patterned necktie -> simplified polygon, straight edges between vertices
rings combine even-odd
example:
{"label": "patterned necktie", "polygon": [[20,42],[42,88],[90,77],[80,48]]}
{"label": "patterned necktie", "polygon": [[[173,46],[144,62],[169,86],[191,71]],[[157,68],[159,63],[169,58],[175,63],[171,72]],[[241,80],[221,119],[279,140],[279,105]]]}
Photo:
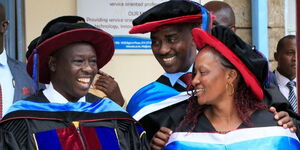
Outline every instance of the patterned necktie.
{"label": "patterned necktie", "polygon": [[191,85],[192,77],[192,73],[188,72],[190,73],[187,73],[181,76],[179,79],[184,82],[187,86],[188,89]]}
{"label": "patterned necktie", "polygon": [[0,85],[0,118],[2,118],[2,108],[3,110],[2,105],[2,92],[1,83]]}
{"label": "patterned necktie", "polygon": [[294,81],[290,81],[287,83],[287,87],[288,87],[290,91],[289,92],[288,100],[290,103],[292,107],[295,112],[298,112],[298,104],[297,99],[295,93],[295,91],[293,87],[297,86],[296,85],[296,82]]}

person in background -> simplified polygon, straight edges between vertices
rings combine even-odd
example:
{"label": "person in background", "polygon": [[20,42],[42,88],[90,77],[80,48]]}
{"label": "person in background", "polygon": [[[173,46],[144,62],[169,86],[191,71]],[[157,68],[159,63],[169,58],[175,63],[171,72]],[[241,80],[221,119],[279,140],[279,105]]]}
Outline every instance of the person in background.
{"label": "person in background", "polygon": [[[296,45],[296,36],[294,35],[287,35],[280,39],[277,45],[277,49],[274,55],[275,60],[279,63],[276,70],[270,74],[270,78],[275,84],[280,91],[281,92],[277,92],[282,96],[283,95],[284,102],[276,102],[278,101],[272,102],[277,105],[277,108],[279,108],[283,110],[286,110],[293,119],[294,123],[295,124],[297,129],[298,129],[300,128],[300,118],[298,110],[297,90],[296,85],[296,50],[297,52]],[[297,131],[297,136],[300,137],[300,131],[298,130]]]}
{"label": "person in background", "polygon": [[[7,30],[9,22],[6,18],[5,10],[4,6],[0,2],[0,75],[0,120],[2,117],[7,111],[10,106],[18,100],[19,100],[28,96],[34,93],[35,91],[33,81],[27,73],[25,64],[12,58],[7,55],[7,49],[4,48],[4,36]],[[9,51],[13,51],[15,50],[11,50]]]}
{"label": "person in background", "polygon": [[279,87],[280,91],[289,102],[291,105],[294,112],[298,112],[298,105],[296,87],[296,36],[294,35],[288,35],[281,38],[278,43],[277,46],[276,52],[274,53],[274,57],[275,59],[278,63],[277,68],[274,72],[276,85]]}
{"label": "person in background", "polygon": [[[114,79],[114,78],[100,70],[99,70],[89,91],[90,92],[95,95],[102,98],[107,97],[111,99],[121,106],[123,106],[125,101],[123,97],[120,89],[118,84]],[[53,24],[58,22],[75,23],[81,22],[84,23],[85,19],[79,16],[60,16],[48,22],[44,28],[43,29],[41,34],[42,34],[46,33]],[[32,41],[28,47],[26,54],[27,59],[28,59],[36,45],[39,39],[39,37],[38,37]]]}
{"label": "person in background", "polygon": [[192,84],[194,90],[191,97],[183,120],[177,129],[171,136],[164,150],[179,149],[231,149],[236,150],[245,148],[250,149],[266,149],[270,150],[285,149],[291,149],[296,150],[300,148],[299,140],[296,135],[288,130],[278,126],[276,120],[274,120],[272,113],[268,111],[268,106],[262,103],[264,96],[263,88],[265,83],[268,78],[268,61],[262,54],[243,41],[229,28],[222,26],[217,26],[212,29],[212,35],[200,29],[193,29],[193,36],[199,51],[196,57],[194,68]]}
{"label": "person in background", "polygon": [[221,1],[211,1],[207,3],[204,6],[207,10],[216,16],[216,17],[213,21],[213,27],[217,25],[221,25],[225,26],[229,28],[235,32],[236,31],[235,16],[234,12],[231,6],[225,2]]}
{"label": "person in background", "polygon": [[37,81],[44,84],[48,84],[47,88],[12,105],[9,110],[0,123],[0,149],[18,150],[49,149],[67,149],[90,150],[111,149],[134,150],[149,149],[145,133],[139,124],[120,106],[108,98],[100,98],[87,92],[93,80],[99,69],[109,62],[114,53],[114,43],[111,35],[91,25],[84,22],[69,23],[65,22],[56,22],[51,25],[48,30],[39,37],[33,51],[29,57],[27,65],[27,72],[37,79]]}

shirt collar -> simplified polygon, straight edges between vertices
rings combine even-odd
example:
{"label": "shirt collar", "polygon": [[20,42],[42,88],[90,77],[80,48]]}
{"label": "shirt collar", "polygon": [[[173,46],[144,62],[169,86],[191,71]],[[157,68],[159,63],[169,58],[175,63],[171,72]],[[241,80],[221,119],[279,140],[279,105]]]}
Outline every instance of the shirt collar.
{"label": "shirt collar", "polygon": [[5,49],[3,49],[3,51],[0,55],[0,65],[4,65],[4,66],[8,65],[7,62],[7,57]]}
{"label": "shirt collar", "polygon": [[[286,77],[281,74],[276,70],[275,71],[275,76],[278,84],[282,86],[286,86],[287,84],[290,80]],[[292,80],[296,82],[296,78],[295,78]]]}
{"label": "shirt collar", "polygon": [[192,64],[187,72],[183,72],[171,73],[164,73],[163,75],[169,78],[169,80],[172,86],[174,86],[179,78],[184,74],[190,72],[192,72],[193,64]]}
{"label": "shirt collar", "polygon": [[[48,87],[47,85],[47,87],[44,91],[43,89],[43,93],[50,102],[51,103],[68,103],[69,101],[62,95],[57,91],[54,88],[52,83],[51,81]],[[78,101],[79,102],[84,102],[86,101],[86,97],[85,96],[81,97]]]}

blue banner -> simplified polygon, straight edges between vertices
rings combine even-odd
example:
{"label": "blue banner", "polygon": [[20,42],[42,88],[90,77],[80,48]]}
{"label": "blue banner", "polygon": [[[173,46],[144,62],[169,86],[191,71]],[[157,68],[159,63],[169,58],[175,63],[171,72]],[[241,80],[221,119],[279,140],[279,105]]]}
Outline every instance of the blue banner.
{"label": "blue banner", "polygon": [[148,38],[135,37],[129,36],[114,36],[114,39],[115,49],[122,50],[134,49],[145,50],[151,50],[151,40]]}

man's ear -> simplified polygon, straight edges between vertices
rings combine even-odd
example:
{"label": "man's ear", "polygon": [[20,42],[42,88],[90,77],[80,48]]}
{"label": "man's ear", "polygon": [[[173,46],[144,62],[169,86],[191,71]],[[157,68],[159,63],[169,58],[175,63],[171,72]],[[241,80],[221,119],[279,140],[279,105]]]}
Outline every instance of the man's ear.
{"label": "man's ear", "polygon": [[278,53],[276,51],[274,54],[274,58],[277,62],[278,60]]}
{"label": "man's ear", "polygon": [[1,26],[0,31],[3,35],[7,30],[8,26],[9,23],[8,20],[3,20],[2,22],[1,20]]}
{"label": "man's ear", "polygon": [[49,68],[51,72],[55,72],[56,70],[56,58],[52,56],[51,55],[48,63]]}

